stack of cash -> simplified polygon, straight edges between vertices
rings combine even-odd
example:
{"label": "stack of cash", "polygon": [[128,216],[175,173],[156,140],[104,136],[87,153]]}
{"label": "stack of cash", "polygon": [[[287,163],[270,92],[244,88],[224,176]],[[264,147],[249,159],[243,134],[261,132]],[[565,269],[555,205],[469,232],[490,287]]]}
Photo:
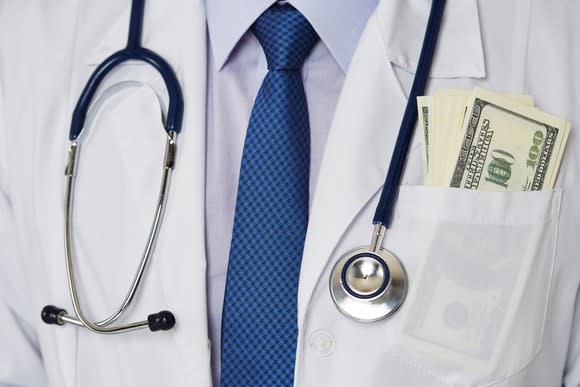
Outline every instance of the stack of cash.
{"label": "stack of cash", "polygon": [[533,98],[529,96],[500,94],[477,88],[473,90],[441,90],[433,96],[418,97],[419,130],[422,136],[425,184],[481,190],[532,191],[553,188],[570,129],[570,122],[545,113],[534,107]]}

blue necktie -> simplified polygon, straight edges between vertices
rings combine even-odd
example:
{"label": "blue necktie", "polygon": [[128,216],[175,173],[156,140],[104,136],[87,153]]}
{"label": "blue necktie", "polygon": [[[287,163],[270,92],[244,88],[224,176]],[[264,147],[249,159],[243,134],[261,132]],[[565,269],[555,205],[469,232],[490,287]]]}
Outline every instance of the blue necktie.
{"label": "blue necktie", "polygon": [[316,32],[300,12],[288,4],[274,4],[259,17],[251,29],[261,44],[267,59],[268,71],[255,100],[246,135],[241,164],[222,318],[221,386],[293,386],[297,332],[297,294],[300,268],[308,219],[310,149],[310,136],[308,110],[300,69],[306,57],[318,39]]}

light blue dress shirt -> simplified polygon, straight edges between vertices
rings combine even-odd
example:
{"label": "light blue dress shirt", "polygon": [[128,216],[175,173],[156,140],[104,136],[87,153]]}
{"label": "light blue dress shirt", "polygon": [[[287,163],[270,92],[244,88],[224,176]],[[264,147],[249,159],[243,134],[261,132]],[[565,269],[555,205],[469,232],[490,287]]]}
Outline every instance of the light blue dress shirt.
{"label": "light blue dress shirt", "polygon": [[[219,386],[221,316],[241,157],[248,122],[255,97],[267,71],[266,60],[261,47],[254,35],[248,29],[257,17],[275,1],[271,0],[206,0],[209,40],[208,67],[207,138],[206,163],[206,246],[208,261],[207,280],[209,329],[211,344],[214,385]],[[310,193],[311,199],[315,188],[327,136],[343,81],[355,48],[368,18],[376,6],[377,0],[290,0],[291,4],[305,15],[321,38],[305,62],[303,69],[303,77],[308,104],[311,132],[311,160]]]}

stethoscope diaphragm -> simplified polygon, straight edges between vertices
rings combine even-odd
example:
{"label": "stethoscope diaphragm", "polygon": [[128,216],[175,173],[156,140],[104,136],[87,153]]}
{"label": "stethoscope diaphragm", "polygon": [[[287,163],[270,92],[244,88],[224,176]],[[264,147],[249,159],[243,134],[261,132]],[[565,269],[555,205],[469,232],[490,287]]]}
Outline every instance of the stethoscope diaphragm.
{"label": "stethoscope diaphragm", "polygon": [[330,278],[330,293],[335,304],[341,313],[354,320],[361,322],[371,322],[381,320],[394,314],[404,302],[408,288],[407,275],[402,264],[394,254],[387,250],[382,248],[375,252],[366,247],[361,247],[352,250],[343,255],[334,266]]}

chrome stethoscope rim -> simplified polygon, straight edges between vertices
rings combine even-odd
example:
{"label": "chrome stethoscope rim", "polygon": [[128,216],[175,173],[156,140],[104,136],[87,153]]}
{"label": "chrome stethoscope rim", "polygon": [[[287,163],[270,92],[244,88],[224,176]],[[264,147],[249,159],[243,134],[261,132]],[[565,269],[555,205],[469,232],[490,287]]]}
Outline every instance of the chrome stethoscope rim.
{"label": "chrome stethoscope rim", "polygon": [[[345,316],[357,322],[373,322],[382,320],[395,314],[403,304],[406,298],[408,290],[408,276],[402,263],[393,253],[380,247],[386,229],[381,225],[375,225],[372,243],[368,246],[364,246],[353,249],[341,256],[332,269],[329,284],[331,297],[338,310]],[[378,263],[381,281],[379,286],[367,286],[366,283],[373,280],[366,277],[359,278],[359,282],[365,284],[362,289],[349,282],[348,272],[356,262],[361,260],[372,261]]]}

